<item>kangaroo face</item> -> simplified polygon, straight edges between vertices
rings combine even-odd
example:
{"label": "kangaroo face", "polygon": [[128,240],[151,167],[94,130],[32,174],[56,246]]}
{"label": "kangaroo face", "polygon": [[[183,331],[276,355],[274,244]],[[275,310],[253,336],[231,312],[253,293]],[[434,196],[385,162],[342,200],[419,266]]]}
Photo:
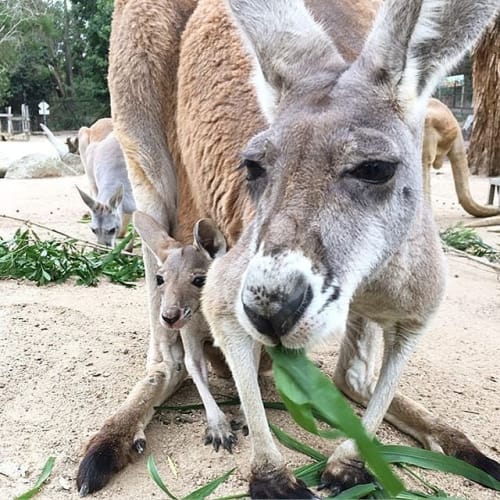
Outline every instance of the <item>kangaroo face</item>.
{"label": "kangaroo face", "polygon": [[158,270],[156,276],[158,289],[161,295],[160,322],[167,328],[177,330],[183,328],[186,324],[199,309],[202,289],[210,262],[204,253],[190,245],[179,248],[175,248],[168,251],[166,259]]}
{"label": "kangaroo face", "polygon": [[114,192],[105,202],[95,199],[77,187],[77,189],[83,201],[91,209],[91,219],[90,228],[97,238],[98,244],[111,247],[115,247],[116,239],[120,232],[122,224],[122,218],[124,189],[123,184],[119,184]]}
{"label": "kangaroo face", "polygon": [[92,211],[90,226],[91,231],[93,232],[97,239],[98,244],[111,247],[114,247],[116,243],[116,239],[120,231],[122,222],[122,217],[120,211],[117,209],[112,208],[107,205],[98,203]]}

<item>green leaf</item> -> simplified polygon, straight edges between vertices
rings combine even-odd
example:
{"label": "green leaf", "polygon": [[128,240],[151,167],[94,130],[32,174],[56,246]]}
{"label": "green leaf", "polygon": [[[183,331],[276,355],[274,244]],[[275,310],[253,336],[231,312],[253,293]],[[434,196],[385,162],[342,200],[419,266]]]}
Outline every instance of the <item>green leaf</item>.
{"label": "green leaf", "polygon": [[227,472],[212,481],[200,488],[192,492],[185,497],[183,497],[183,500],[202,500],[204,499],[214,492],[217,487],[228,479],[235,469],[233,468]]}
{"label": "green leaf", "polygon": [[51,473],[55,463],[55,457],[49,457],[46,462],[34,486],[30,490],[19,496],[14,500],[26,500],[30,499],[37,494],[40,490],[44,482],[47,480]]}
{"label": "green leaf", "polygon": [[368,484],[357,485],[342,492],[334,497],[335,499],[346,500],[356,499],[363,498],[377,490],[377,486],[373,483],[366,483]]}
{"label": "green leaf", "polygon": [[317,461],[324,461],[327,457],[320,452],[294,438],[289,434],[284,431],[275,425],[270,423],[270,427],[272,431],[280,443],[292,450],[297,451]]}
{"label": "green leaf", "polygon": [[462,476],[470,480],[492,489],[500,491],[500,482],[484,471],[473,466],[459,459],[439,453],[417,448],[394,445],[380,445],[380,451],[381,455],[388,463],[403,463],[417,466],[423,468],[448,472]]}
{"label": "green leaf", "polygon": [[174,496],[168,489],[163,482],[158,472],[155,461],[152,455],[149,455],[147,462],[147,468],[150,475],[153,480],[164,493],[173,500],[178,500],[178,497]]}
{"label": "green leaf", "polygon": [[388,495],[394,497],[404,489],[403,484],[380,454],[379,447],[365,431],[361,422],[339,391],[333,384],[314,364],[309,361],[303,352],[296,351],[292,352],[278,347],[266,348],[273,359],[273,369],[275,376],[276,387],[293,418],[308,431],[319,434],[315,422],[311,422],[312,408],[318,413],[332,426],[342,431],[345,436],[355,440],[359,452]]}

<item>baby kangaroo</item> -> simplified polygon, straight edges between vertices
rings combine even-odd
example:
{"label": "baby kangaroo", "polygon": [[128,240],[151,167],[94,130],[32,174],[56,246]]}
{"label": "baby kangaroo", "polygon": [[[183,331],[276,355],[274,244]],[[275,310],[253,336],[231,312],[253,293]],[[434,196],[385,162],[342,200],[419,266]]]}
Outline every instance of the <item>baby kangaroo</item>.
{"label": "baby kangaroo", "polygon": [[211,219],[200,219],[194,227],[194,241],[192,245],[183,245],[168,234],[164,228],[151,217],[137,210],[134,215],[134,224],[143,241],[153,252],[158,262],[159,266],[156,276],[158,291],[161,295],[160,321],[173,337],[180,335],[184,351],[184,360],[186,368],[197,388],[206,411],[208,427],[205,436],[205,444],[212,444],[217,452],[221,446],[230,452],[237,439],[230,424],[211,394],[208,385],[208,375],[207,358],[218,375],[230,375],[221,352],[213,347],[209,327],[205,320],[200,308],[201,293],[209,266],[214,259],[226,253],[226,239]]}

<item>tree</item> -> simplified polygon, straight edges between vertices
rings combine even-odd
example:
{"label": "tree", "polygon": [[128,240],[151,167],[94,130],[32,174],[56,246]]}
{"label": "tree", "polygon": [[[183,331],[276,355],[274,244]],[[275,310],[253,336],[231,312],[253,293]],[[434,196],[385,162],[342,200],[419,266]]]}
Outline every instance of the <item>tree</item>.
{"label": "tree", "polygon": [[474,116],[474,123],[468,152],[470,168],[472,173],[489,176],[500,176],[500,44],[500,15],[486,30],[473,52]]}

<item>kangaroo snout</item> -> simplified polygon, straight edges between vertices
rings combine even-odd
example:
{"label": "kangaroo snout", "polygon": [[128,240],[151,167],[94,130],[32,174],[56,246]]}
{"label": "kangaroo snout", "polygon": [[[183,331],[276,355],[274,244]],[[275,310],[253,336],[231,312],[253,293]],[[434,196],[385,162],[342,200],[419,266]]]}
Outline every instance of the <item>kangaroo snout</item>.
{"label": "kangaroo snout", "polygon": [[297,274],[288,278],[286,287],[269,287],[265,285],[259,286],[251,285],[244,288],[241,298],[245,314],[258,332],[275,340],[289,333],[303,315],[313,298],[312,288],[303,274]]}
{"label": "kangaroo snout", "polygon": [[182,313],[181,309],[178,307],[169,307],[163,312],[162,313],[162,319],[168,327],[172,327],[180,320]]}

